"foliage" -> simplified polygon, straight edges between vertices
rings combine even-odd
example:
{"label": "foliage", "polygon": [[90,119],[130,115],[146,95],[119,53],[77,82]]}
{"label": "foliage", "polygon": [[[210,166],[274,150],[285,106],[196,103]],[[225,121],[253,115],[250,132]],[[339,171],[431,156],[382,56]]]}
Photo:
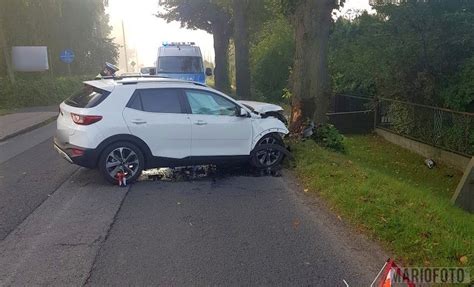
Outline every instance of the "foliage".
{"label": "foliage", "polygon": [[390,104],[388,112],[388,116],[390,117],[390,121],[392,126],[392,129],[399,134],[412,135],[412,132],[415,128],[415,110],[413,106],[408,105],[396,102]]}
{"label": "foliage", "polygon": [[317,126],[315,131],[312,137],[314,141],[323,147],[339,152],[344,152],[345,150],[344,141],[344,137],[333,125],[329,124],[322,124]]}
{"label": "foliage", "polygon": [[0,78],[0,109],[10,109],[34,106],[42,106],[58,104],[74,92],[81,88],[83,81],[91,78],[86,76],[78,77],[58,77],[56,78],[45,75],[41,77],[24,76],[16,79],[15,83],[11,84],[6,78]]}
{"label": "foliage", "polygon": [[292,62],[294,46],[292,29],[287,20],[281,16],[265,23],[259,34],[259,41],[255,43],[251,49],[251,73],[254,90],[257,98],[277,103],[282,102],[282,90],[286,87],[289,76],[289,68]]}
{"label": "foliage", "polygon": [[[365,95],[402,99],[412,102],[444,106],[463,110],[472,98],[473,89],[471,84],[473,73],[473,65],[469,64],[474,48],[474,2],[457,0],[438,0],[436,1],[411,1],[398,5],[386,5],[376,6],[377,14],[371,15],[364,13],[353,21],[341,18],[336,22],[331,39],[330,58],[330,65],[333,86],[336,93],[361,93]],[[457,88],[461,84],[462,88]]]}
{"label": "foliage", "polygon": [[[459,110],[466,110],[469,104],[474,102],[474,55],[462,65],[460,72],[451,77],[447,83],[445,88],[441,94],[443,100],[449,108]],[[469,111],[474,113],[474,108]]]}
{"label": "foliage", "polygon": [[462,175],[460,172],[440,164],[434,169],[429,169],[424,166],[424,158],[387,142],[376,136],[358,136],[346,138],[346,154],[341,154],[328,151],[309,141],[294,145],[293,152],[297,163],[296,173],[310,193],[314,193],[326,199],[330,205],[342,218],[381,242],[397,260],[408,266],[466,266],[459,260],[465,255],[471,263],[473,255],[474,238],[471,233],[474,228],[474,216],[452,205],[450,200]]}
{"label": "foliage", "polygon": [[[76,75],[95,73],[101,69],[105,61],[115,63],[118,56],[118,46],[113,43],[110,37],[111,27],[108,22],[108,16],[105,12],[106,0],[75,1],[65,0],[0,0],[0,28],[5,36],[4,43],[0,43],[0,47],[5,47],[9,51],[11,46],[25,46],[34,45],[47,46],[50,59],[50,68],[55,75],[63,75],[68,73],[68,66],[60,61],[59,56],[62,50],[69,48],[75,52],[76,58],[71,67],[72,73]],[[0,56],[0,76],[7,73],[5,60],[8,54]]]}
{"label": "foliage", "polygon": [[157,14],[157,16],[164,19],[168,22],[175,21],[180,21],[182,28],[193,29],[199,29],[204,30],[210,33],[214,33],[216,23],[222,24],[226,25],[228,30],[231,31],[233,25],[232,21],[232,17],[230,9],[231,0],[166,0],[161,4],[164,5],[165,11]]}
{"label": "foliage", "polygon": [[216,88],[227,93],[230,89],[229,76],[229,65],[228,61],[229,51],[229,44],[233,29],[233,20],[231,10],[231,0],[163,0],[162,4],[165,10],[160,12],[156,16],[166,20],[167,22],[176,21],[180,22],[182,27],[190,29],[201,29],[213,34],[215,54],[215,64],[216,66],[214,76]]}

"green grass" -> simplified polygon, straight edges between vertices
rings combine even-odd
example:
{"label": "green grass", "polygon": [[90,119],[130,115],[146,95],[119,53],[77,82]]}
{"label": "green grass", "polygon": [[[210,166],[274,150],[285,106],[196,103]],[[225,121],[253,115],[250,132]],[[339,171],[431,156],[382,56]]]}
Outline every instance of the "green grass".
{"label": "green grass", "polygon": [[0,109],[0,116],[6,115],[11,113],[12,111],[13,110],[5,109]]}
{"label": "green grass", "polygon": [[[431,170],[424,165],[424,158],[385,141],[374,135],[369,136],[354,136],[344,139],[347,150],[345,154],[336,153],[322,148],[310,141],[294,144],[293,149],[297,164],[296,169],[298,175],[310,193],[315,193],[324,198],[335,211],[358,229],[381,242],[388,252],[394,255],[396,260],[410,266],[472,266],[474,261],[474,216],[450,204],[450,200],[462,175],[460,171],[441,165]],[[463,264],[460,258],[469,260]]]}

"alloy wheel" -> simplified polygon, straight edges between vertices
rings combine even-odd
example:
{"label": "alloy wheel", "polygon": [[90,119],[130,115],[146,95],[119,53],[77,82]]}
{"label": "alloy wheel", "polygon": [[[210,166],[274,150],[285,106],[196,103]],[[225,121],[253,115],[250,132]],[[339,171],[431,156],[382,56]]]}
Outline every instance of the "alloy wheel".
{"label": "alloy wheel", "polygon": [[[281,152],[275,149],[269,148],[264,150],[259,151],[256,153],[256,157],[260,164],[267,167],[274,165],[280,158],[281,156]],[[278,144],[278,142],[275,138],[271,137],[267,137],[262,140],[259,144],[259,145],[263,145]]]}
{"label": "alloy wheel", "polygon": [[115,178],[118,172],[122,172],[126,174],[127,179],[132,177],[136,174],[139,169],[139,159],[137,155],[134,151],[129,148],[125,147],[119,147],[110,152],[106,158],[106,170],[112,178]]}

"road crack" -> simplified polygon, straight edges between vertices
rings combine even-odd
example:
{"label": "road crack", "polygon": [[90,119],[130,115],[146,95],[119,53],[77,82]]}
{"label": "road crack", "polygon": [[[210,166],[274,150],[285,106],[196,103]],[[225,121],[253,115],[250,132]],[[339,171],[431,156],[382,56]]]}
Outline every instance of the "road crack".
{"label": "road crack", "polygon": [[102,250],[103,245],[107,241],[115,223],[123,205],[123,204],[131,189],[132,185],[129,185],[128,188],[123,197],[112,220],[107,229],[105,237],[104,236],[102,241],[102,236],[100,236],[93,242],[98,243],[99,243],[99,248],[92,262],[92,264],[87,276],[86,279],[82,285],[82,286],[86,286],[90,285],[90,281],[93,273],[95,269],[97,261]]}

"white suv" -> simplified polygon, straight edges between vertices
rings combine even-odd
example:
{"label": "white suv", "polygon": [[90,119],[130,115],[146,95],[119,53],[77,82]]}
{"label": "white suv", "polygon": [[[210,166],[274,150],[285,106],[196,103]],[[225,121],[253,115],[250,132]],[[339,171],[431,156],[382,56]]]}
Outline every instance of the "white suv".
{"label": "white suv", "polygon": [[[108,79],[84,82],[84,88],[62,103],[57,121],[57,131],[54,141],[54,146],[59,153],[70,162],[89,168],[98,168],[107,180],[114,183],[119,172],[123,172],[129,181],[134,181],[139,177],[143,169],[194,165],[227,163],[244,160],[256,163],[261,167],[272,167],[280,163],[284,155],[281,150],[270,148],[274,144],[282,145],[281,137],[289,132],[282,121],[273,116],[267,116],[261,110],[265,108],[271,112],[281,110],[280,106],[250,102],[241,103],[218,91],[198,83],[162,78],[128,78],[120,80]],[[263,144],[268,148],[255,151],[255,147]],[[252,103],[260,113],[256,112]]]}

